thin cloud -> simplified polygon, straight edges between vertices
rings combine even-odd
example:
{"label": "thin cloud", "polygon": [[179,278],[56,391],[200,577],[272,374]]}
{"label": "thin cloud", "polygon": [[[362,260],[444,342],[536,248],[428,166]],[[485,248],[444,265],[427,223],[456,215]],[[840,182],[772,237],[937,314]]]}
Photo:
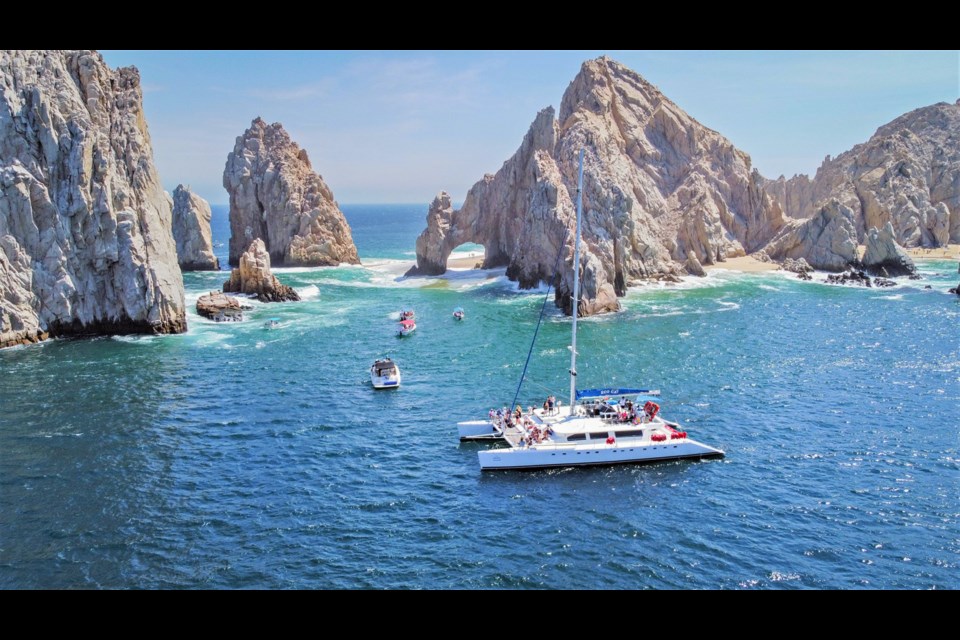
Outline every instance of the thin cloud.
{"label": "thin cloud", "polygon": [[336,84],[336,80],[332,78],[326,78],[321,81],[286,87],[248,88],[239,91],[234,89],[220,86],[210,87],[213,91],[263,100],[277,102],[292,102],[308,100],[316,100],[330,95],[332,90]]}

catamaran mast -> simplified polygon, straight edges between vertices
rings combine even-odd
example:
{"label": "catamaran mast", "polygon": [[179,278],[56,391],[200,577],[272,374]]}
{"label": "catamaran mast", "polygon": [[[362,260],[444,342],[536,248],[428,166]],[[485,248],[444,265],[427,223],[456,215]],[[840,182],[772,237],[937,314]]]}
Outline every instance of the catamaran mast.
{"label": "catamaran mast", "polygon": [[582,195],[584,148],[579,151],[579,167],[577,191],[575,247],[574,254],[573,268],[574,276],[572,297],[571,301],[572,307],[572,329],[571,352],[570,381],[570,416],[575,416],[576,390],[577,325],[579,294],[580,248],[580,230],[582,207]]}

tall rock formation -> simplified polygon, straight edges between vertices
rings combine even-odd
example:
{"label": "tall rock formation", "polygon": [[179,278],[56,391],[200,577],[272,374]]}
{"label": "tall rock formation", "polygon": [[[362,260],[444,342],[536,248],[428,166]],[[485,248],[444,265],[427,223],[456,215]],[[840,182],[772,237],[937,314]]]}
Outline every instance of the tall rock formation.
{"label": "tall rock formation", "polygon": [[230,218],[231,234],[229,250],[230,265],[237,265],[241,255],[256,238],[262,239],[275,265],[334,266],[341,263],[360,264],[350,229],[330,190],[320,175],[314,172],[306,152],[297,145],[278,122],[268,126],[259,116],[236,142],[234,149],[228,156],[222,182],[230,197]]}
{"label": "tall rock formation", "polygon": [[283,284],[271,273],[271,259],[263,241],[258,238],[253,241],[247,251],[242,255],[237,268],[232,269],[230,278],[223,286],[223,292],[241,293],[255,295],[262,302],[300,301],[300,295],[291,287]]}
{"label": "tall rock formation", "polygon": [[182,270],[186,271],[219,270],[219,262],[213,251],[211,225],[211,209],[209,203],[180,183],[172,194],[172,206],[173,233],[179,263]]}
{"label": "tall rock formation", "polygon": [[29,342],[53,335],[138,332],[157,333],[180,332],[186,329],[183,286],[171,230],[171,211],[154,167],[150,139],[143,113],[139,73],[134,67],[111,70],[98,53],[90,51],[14,51],[0,51],[0,326],[0,347]]}
{"label": "tall rock formation", "polygon": [[853,211],[858,238],[863,244],[870,228],[883,229],[888,222],[892,225],[895,242],[906,247],[934,247],[960,241],[960,99],[955,104],[941,103],[914,110],[879,128],[869,140],[834,158],[825,160],[812,180],[803,175],[768,183],[767,189],[776,196],[791,217],[810,218],[826,200],[836,199]]}
{"label": "tall rock formation", "polygon": [[585,148],[581,315],[616,309],[618,297],[632,280],[682,272],[684,262],[692,268],[760,249],[786,224],[780,205],[763,191],[763,178],[751,168],[750,158],[720,135],[697,122],[636,73],[606,57],[586,62],[564,94],[558,120],[550,107],[538,114],[516,154],[494,175],[487,175],[470,190],[460,210],[447,212],[431,206],[427,228],[418,241],[417,265],[410,273],[441,273],[452,249],[468,241],[483,244],[486,250],[485,267],[507,265],[507,275],[527,288],[552,279],[555,261],[562,241],[565,266],[557,283],[557,302],[569,312],[572,283],[572,253],[578,150]]}

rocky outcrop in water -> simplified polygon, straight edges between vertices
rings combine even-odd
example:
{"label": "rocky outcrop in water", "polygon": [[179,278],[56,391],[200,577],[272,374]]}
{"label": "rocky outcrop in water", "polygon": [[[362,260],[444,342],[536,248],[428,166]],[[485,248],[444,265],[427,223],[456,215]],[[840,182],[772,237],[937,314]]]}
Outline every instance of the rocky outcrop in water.
{"label": "rocky outcrop in water", "polygon": [[197,313],[206,318],[219,322],[235,322],[244,321],[243,310],[253,308],[248,304],[244,304],[236,298],[217,291],[212,291],[199,297],[196,306]]}
{"label": "rocky outcrop in water", "polygon": [[248,249],[240,258],[239,267],[232,269],[230,279],[222,286],[225,293],[231,292],[255,295],[262,302],[300,301],[300,296],[293,288],[282,284],[271,272],[271,263],[270,256],[262,240],[258,238],[253,241]]}
{"label": "rocky outcrop in water", "polygon": [[[572,286],[572,250],[579,149],[585,149],[581,314],[619,309],[617,298],[633,280],[657,277],[675,277],[687,270],[757,250],[785,224],[779,204],[766,195],[748,157],[720,135],[698,123],[637,74],[606,57],[586,62],[563,96],[558,119],[552,107],[539,112],[518,150],[495,175],[487,175],[469,191],[462,207],[454,212],[436,201],[428,214],[427,228],[418,240],[417,265],[412,273],[442,273],[451,250],[469,241],[485,245],[485,267],[507,266],[507,275],[526,289],[547,281],[556,285],[558,304],[569,311]],[[554,265],[559,252],[565,264],[555,280]]]}
{"label": "rocky outcrop in water", "polygon": [[806,220],[792,220],[767,244],[765,251],[773,260],[799,259],[803,258],[812,269],[838,272],[845,269],[857,259],[857,240],[856,231],[853,221],[853,211],[836,200],[832,200],[824,205],[815,216]]}
{"label": "rocky outcrop in water", "polygon": [[828,275],[825,282],[829,284],[850,285],[862,286],[870,288],[872,286],[870,277],[862,270],[857,270],[852,268],[842,273]]}
{"label": "rocky outcrop in water", "polygon": [[342,263],[360,264],[350,229],[329,188],[319,174],[315,173],[305,150],[298,146],[279,123],[269,125],[257,117],[246,132],[237,138],[234,150],[229,154],[223,176],[223,185],[229,194],[231,235],[229,249],[229,264],[238,265],[241,255],[255,238],[263,240],[274,263],[279,266],[335,266]]}
{"label": "rocky outcrop in water", "polygon": [[49,335],[183,332],[186,328],[184,294],[171,228],[171,209],[158,179],[143,111],[139,72],[134,68],[110,69],[98,53],[90,51],[12,51],[0,51],[0,300],[0,347],[41,340]]}
{"label": "rocky outcrop in water", "polygon": [[812,180],[802,175],[786,180],[782,178],[767,185],[767,189],[776,196],[791,217],[810,218],[827,200],[836,199],[854,212],[853,221],[859,239],[863,240],[870,228],[882,229],[889,222],[893,227],[895,241],[903,247],[934,247],[960,241],[960,101],[954,104],[940,103],[914,110],[879,128],[870,139],[833,159],[827,157]]}
{"label": "rocky outcrop in water", "polygon": [[213,251],[211,225],[211,211],[209,203],[199,196],[191,192],[189,188],[181,184],[173,191],[172,205],[173,234],[179,263],[182,270],[219,270],[219,262]]}
{"label": "rocky outcrop in water", "polygon": [[862,262],[863,266],[869,273],[886,277],[892,277],[916,274],[915,264],[906,252],[895,242],[893,224],[888,221],[882,229],[871,228],[867,234],[866,243],[866,248]]}
{"label": "rocky outcrop in water", "polygon": [[454,212],[450,196],[447,192],[441,191],[434,199],[428,208],[427,219],[427,229],[416,239],[416,248],[417,262],[406,274],[407,276],[418,275],[440,275],[446,271],[446,261],[453,249],[463,243],[459,238],[465,235],[458,229],[453,228],[453,216]]}

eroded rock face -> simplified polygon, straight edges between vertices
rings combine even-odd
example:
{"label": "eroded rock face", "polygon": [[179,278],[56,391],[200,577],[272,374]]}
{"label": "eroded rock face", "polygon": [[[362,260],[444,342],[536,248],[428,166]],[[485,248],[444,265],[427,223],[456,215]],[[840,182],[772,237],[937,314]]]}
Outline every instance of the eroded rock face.
{"label": "eroded rock face", "polygon": [[888,221],[882,229],[871,228],[867,234],[866,243],[866,248],[862,262],[868,273],[889,277],[916,274],[915,264],[906,252],[895,242],[895,234],[892,223]]}
{"label": "eroded rock face", "polygon": [[231,265],[239,264],[240,257],[254,239],[262,239],[274,263],[279,266],[335,266],[342,263],[360,264],[350,229],[329,188],[320,175],[314,172],[306,152],[297,145],[279,123],[269,125],[257,117],[246,132],[237,138],[234,150],[229,153],[222,182],[230,197],[230,233],[229,260]]}
{"label": "eroded rock face", "polygon": [[223,286],[223,292],[239,293],[256,295],[261,302],[271,302],[300,301],[300,296],[293,288],[282,284],[271,272],[271,265],[270,256],[262,240],[258,238],[253,241],[247,251],[241,256],[238,268],[232,269],[230,279]]}
{"label": "eroded rock face", "polygon": [[839,272],[845,269],[857,260],[857,236],[853,220],[854,212],[835,199],[824,205],[815,216],[806,220],[792,220],[766,245],[765,252],[775,260],[797,259],[804,258],[810,267],[819,270]]}
{"label": "eroded rock face", "polygon": [[171,208],[158,179],[143,110],[139,74],[135,68],[110,69],[98,53],[90,51],[14,51],[0,51],[0,308],[0,348],[57,335],[113,333],[168,333],[186,330],[184,294],[171,227]]}
{"label": "eroded rock face", "polygon": [[202,316],[220,322],[231,322],[244,321],[243,310],[253,308],[248,304],[244,304],[235,297],[216,291],[212,291],[199,297],[196,304],[197,313]]}
{"label": "eroded rock face", "polygon": [[453,211],[450,195],[444,191],[440,191],[430,205],[427,214],[427,228],[416,240],[416,253],[419,261],[405,275],[440,275],[446,271],[446,261],[453,249],[463,243],[456,240],[462,235],[457,229],[452,229]]}
{"label": "eroded rock face", "polygon": [[870,139],[833,159],[827,157],[812,180],[806,176],[797,176],[786,181],[783,177],[767,186],[775,194],[790,216],[809,219],[828,199],[836,199],[853,211],[858,238],[863,241],[870,228],[882,229],[888,222],[892,225],[894,240],[903,247],[934,247],[960,241],[960,101],[954,104],[940,103],[914,110],[879,128]]}
{"label": "eroded rock face", "polygon": [[[585,148],[581,271],[583,285],[580,312],[586,314],[618,309],[617,296],[623,296],[630,281],[655,277],[674,277],[683,271],[759,249],[785,224],[779,205],[765,194],[747,156],[719,134],[699,124],[634,72],[606,57],[586,62],[564,95],[558,119],[551,107],[539,112],[518,150],[495,175],[487,175],[470,190],[461,209],[454,211],[442,200],[431,205],[426,228],[418,241],[417,273],[442,273],[451,250],[471,241],[485,246],[485,267],[506,266],[508,276],[527,289],[545,281],[557,285],[557,304],[570,311],[576,187],[579,149]],[[564,266],[555,280],[554,269],[559,251]]]}
{"label": "eroded rock face", "polygon": [[211,225],[211,210],[208,202],[181,184],[174,190],[172,198],[173,232],[179,264],[183,271],[194,270],[219,270],[219,262],[213,251]]}

